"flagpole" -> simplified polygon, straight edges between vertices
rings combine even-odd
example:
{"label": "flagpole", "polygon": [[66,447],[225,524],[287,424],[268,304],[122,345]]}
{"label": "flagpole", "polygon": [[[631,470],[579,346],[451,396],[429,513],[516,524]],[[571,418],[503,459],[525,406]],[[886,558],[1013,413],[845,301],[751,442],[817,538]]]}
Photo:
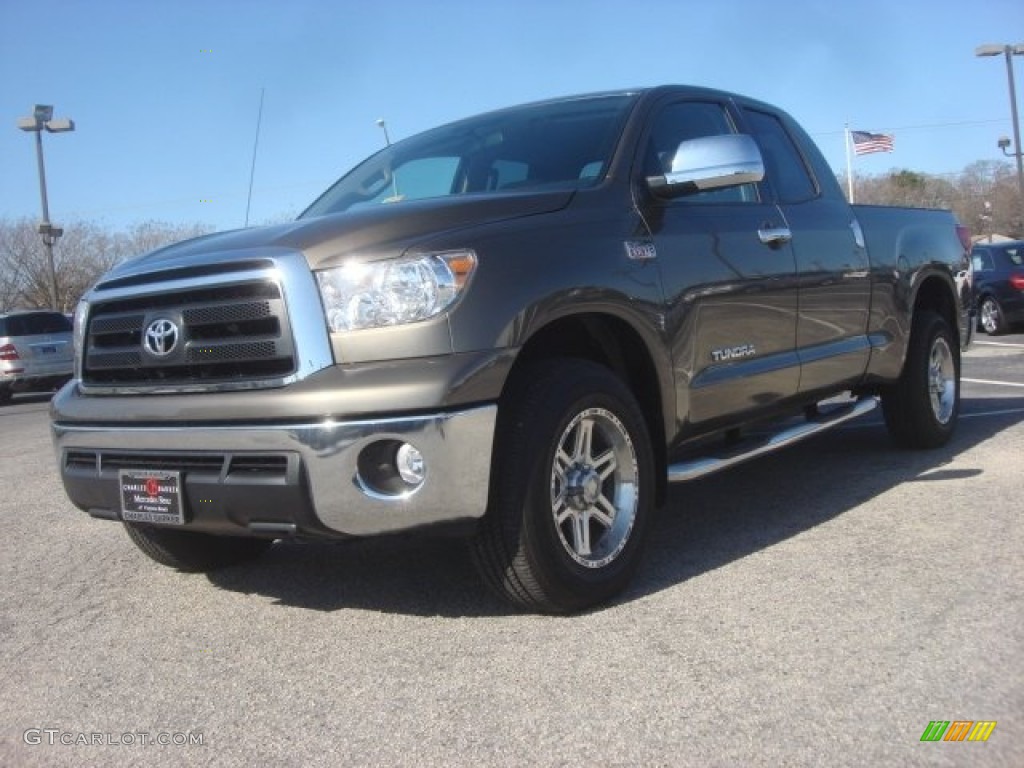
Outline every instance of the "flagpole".
{"label": "flagpole", "polygon": [[851,139],[848,121],[844,128],[844,135],[846,154],[847,180],[848,182],[848,197],[850,205],[854,203],[854,189],[852,171]]}

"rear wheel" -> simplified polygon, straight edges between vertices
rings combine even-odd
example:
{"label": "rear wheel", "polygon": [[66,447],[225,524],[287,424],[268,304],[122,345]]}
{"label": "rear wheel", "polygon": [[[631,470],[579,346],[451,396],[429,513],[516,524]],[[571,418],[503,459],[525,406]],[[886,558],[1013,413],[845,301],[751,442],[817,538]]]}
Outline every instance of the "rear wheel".
{"label": "rear wheel", "polygon": [[654,479],[653,455],[644,418],[629,389],[607,369],[583,360],[548,361],[521,372],[505,397],[499,413],[495,463],[492,470],[490,506],[472,546],[475,562],[488,584],[503,597],[522,607],[547,613],[569,613],[606,601],[625,587],[639,563],[642,544],[653,509]]}
{"label": "rear wheel", "polygon": [[997,335],[1005,332],[1006,326],[1002,310],[995,298],[988,296],[981,301],[979,312],[982,327],[985,332],[991,335]]}
{"label": "rear wheel", "polygon": [[204,572],[257,559],[273,544],[273,540],[243,537],[217,536],[201,533],[126,522],[125,527],[130,538],[141,551],[158,563],[173,567],[184,572]]}
{"label": "rear wheel", "polygon": [[935,448],[944,445],[951,436],[958,418],[960,401],[960,360],[952,330],[945,319],[931,311],[918,312],[914,318],[907,355],[900,380],[882,392],[882,404],[886,425],[895,442],[903,448]]}

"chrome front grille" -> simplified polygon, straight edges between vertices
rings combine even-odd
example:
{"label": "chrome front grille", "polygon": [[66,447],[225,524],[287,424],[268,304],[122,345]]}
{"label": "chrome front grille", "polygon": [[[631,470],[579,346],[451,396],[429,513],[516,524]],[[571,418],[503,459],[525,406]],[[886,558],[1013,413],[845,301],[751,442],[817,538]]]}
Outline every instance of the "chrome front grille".
{"label": "chrome front grille", "polygon": [[[286,308],[278,285],[269,280],[217,286],[209,286],[167,294],[122,298],[92,305],[87,332],[82,381],[87,385],[111,386],[229,382],[289,376],[297,367]],[[174,347],[165,354],[159,354],[145,344],[148,327],[163,320],[174,324]]]}
{"label": "chrome front grille", "polygon": [[88,312],[84,325],[76,331],[81,348],[76,373],[82,391],[92,394],[132,394],[217,391],[283,386],[302,379],[334,363],[316,282],[302,254],[277,248],[256,258],[243,252],[211,253],[151,271],[129,272],[98,284],[86,297]]}

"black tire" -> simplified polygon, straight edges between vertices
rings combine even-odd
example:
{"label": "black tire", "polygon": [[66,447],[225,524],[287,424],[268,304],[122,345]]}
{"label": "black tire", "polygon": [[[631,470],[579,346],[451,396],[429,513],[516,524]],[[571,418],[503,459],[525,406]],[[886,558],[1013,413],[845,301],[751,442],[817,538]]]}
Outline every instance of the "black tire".
{"label": "black tire", "polygon": [[557,360],[540,363],[519,372],[506,393],[499,409],[488,511],[472,544],[472,553],[480,573],[496,593],[522,608],[550,614],[572,613],[605,601],[623,590],[636,570],[654,506],[654,460],[645,420],[631,392],[613,373],[597,364],[579,360]]}
{"label": "black tire", "polygon": [[221,536],[127,522],[123,524],[133,543],[146,555],[160,564],[172,567],[184,572],[205,572],[250,561],[259,557],[273,544],[273,540],[256,538]]}
{"label": "black tire", "polygon": [[960,354],[952,331],[946,320],[932,311],[923,311],[916,315],[913,322],[907,355],[900,379],[882,392],[883,415],[891,437],[900,447],[926,449],[937,448],[946,444],[951,437],[958,419],[960,403]]}
{"label": "black tire", "polygon": [[0,404],[4,404],[10,401],[13,397],[13,392],[8,389],[0,389]]}
{"label": "black tire", "polygon": [[988,335],[999,335],[1005,333],[1007,329],[1003,312],[997,300],[991,296],[985,296],[979,304],[979,321],[982,328]]}

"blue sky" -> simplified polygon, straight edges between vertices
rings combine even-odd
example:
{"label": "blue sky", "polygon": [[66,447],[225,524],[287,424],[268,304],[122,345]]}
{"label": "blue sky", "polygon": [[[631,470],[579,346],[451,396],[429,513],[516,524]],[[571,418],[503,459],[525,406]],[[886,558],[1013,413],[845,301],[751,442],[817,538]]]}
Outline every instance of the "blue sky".
{"label": "blue sky", "polygon": [[[855,173],[878,173],[897,167],[932,173],[955,173],[976,160],[1001,158],[995,140],[1012,132],[1004,60],[972,55],[979,43],[1024,43],[1024,3],[1019,0],[865,0],[849,3],[802,0],[384,0],[254,0],[157,0],[69,2],[0,0],[0,217],[39,216],[38,182],[32,137],[14,125],[36,103],[48,103],[77,123],[76,133],[44,136],[51,217],[58,224],[85,218],[117,229],[149,219],[235,228],[244,222],[260,89],[265,95],[250,222],[260,223],[296,214],[338,176],[383,143],[375,120],[384,116],[393,139],[490,108],[566,94],[661,83],[688,83],[736,91],[782,106],[805,125],[836,170],[845,168],[843,127],[895,133],[896,152],[855,158]],[[1024,110],[1024,57],[1017,57],[1018,102]]]}

